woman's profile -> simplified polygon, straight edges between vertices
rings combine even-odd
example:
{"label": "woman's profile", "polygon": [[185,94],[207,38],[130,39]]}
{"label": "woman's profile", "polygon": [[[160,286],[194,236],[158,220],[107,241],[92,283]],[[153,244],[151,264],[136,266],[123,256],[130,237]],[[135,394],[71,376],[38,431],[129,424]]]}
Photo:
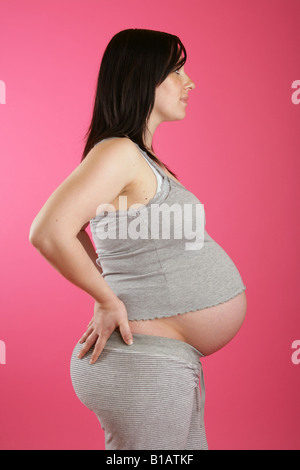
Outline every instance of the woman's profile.
{"label": "woman's profile", "polygon": [[[116,34],[107,45],[101,61],[92,117],[81,162],[48,199],[31,225],[30,241],[56,270],[95,300],[93,317],[74,349],[71,359],[71,379],[76,394],[82,403],[95,413],[105,432],[105,450],[177,449],[208,449],[204,421],[205,392],[201,357],[212,354],[227,344],[237,333],[243,323],[247,308],[245,286],[237,268],[225,251],[205,231],[205,216],[198,198],[181,184],[175,173],[154,153],[153,140],[155,131],[162,122],[185,119],[188,100],[195,84],[185,71],[186,51],[180,39],[173,34],[145,29],[127,29]],[[90,224],[94,246],[85,229]],[[202,216],[198,225],[197,214]],[[166,226],[170,230],[165,237]]]}

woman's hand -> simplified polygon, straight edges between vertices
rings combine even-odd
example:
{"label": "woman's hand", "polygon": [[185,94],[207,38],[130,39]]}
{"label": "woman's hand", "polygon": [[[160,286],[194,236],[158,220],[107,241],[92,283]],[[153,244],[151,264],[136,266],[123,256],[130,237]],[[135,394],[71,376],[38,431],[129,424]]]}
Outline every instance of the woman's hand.
{"label": "woman's hand", "polygon": [[77,357],[82,358],[89,350],[95,344],[94,350],[92,354],[90,362],[91,364],[95,363],[104,348],[107,341],[115,329],[119,326],[120,333],[125,343],[132,344],[133,339],[129,325],[127,311],[124,303],[117,297],[116,297],[107,302],[101,304],[95,301],[94,311],[94,315],[88,326],[87,330],[78,343],[82,344],[85,343]]}

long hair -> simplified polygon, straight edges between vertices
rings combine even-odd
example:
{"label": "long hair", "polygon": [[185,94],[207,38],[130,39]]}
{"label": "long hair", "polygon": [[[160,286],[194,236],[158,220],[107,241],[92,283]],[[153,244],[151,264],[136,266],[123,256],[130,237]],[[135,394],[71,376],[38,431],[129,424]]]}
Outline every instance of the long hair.
{"label": "long hair", "polygon": [[[143,137],[145,133],[148,119],[154,106],[156,87],[160,85],[170,73],[185,64],[187,57],[187,53],[181,41],[177,36],[163,32],[145,29],[126,29],[116,34],[109,42],[104,52],[100,66],[94,104],[92,119],[85,137],[86,142],[81,161],[85,158],[89,151],[102,139],[110,137],[128,137],[150,156],[149,157],[158,163],[163,163],[145,147]],[[164,164],[168,171],[177,178],[175,174]],[[150,150],[154,152],[152,145]]]}

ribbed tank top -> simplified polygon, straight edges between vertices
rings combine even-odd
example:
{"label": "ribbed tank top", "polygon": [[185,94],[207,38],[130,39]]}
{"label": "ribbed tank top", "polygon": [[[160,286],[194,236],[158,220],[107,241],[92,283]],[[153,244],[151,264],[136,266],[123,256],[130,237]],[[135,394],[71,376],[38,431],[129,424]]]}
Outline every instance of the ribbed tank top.
{"label": "ribbed tank top", "polygon": [[103,277],[114,292],[125,304],[129,320],[142,320],[167,317],[202,309],[226,302],[246,289],[237,267],[220,245],[213,240],[205,230],[206,220],[204,206],[197,197],[179,182],[170,177],[136,144],[141,153],[149,164],[160,176],[156,193],[146,205],[139,204],[137,208],[121,209],[117,211],[102,211],[90,220],[90,227],[98,258],[96,262],[102,267]]}

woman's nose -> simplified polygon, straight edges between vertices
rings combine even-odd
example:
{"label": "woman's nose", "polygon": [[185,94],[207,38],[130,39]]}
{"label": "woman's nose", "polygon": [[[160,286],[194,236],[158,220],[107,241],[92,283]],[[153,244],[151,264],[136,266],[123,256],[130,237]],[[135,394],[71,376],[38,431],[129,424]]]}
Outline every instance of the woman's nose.
{"label": "woman's nose", "polygon": [[187,78],[185,86],[186,89],[193,89],[195,88],[195,84],[187,75]]}

